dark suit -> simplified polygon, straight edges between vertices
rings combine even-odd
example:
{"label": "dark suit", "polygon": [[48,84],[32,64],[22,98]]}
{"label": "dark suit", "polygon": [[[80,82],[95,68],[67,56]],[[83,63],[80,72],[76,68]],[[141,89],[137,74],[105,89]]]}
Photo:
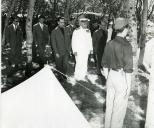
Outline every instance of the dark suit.
{"label": "dark suit", "polygon": [[106,46],[107,36],[107,31],[106,31],[102,29],[100,29],[96,30],[93,34],[93,41],[94,53],[96,54],[97,62],[97,73],[100,74],[101,74],[101,70],[100,72],[101,66],[101,62],[105,46]]}
{"label": "dark suit", "polygon": [[10,48],[9,62],[12,64],[19,64],[21,62],[22,58],[21,54],[22,55],[21,51],[22,49],[23,34],[21,29],[20,26],[17,26],[16,31],[13,25],[12,23],[11,25],[9,25],[6,29],[5,35],[5,39],[6,43],[7,43],[9,44],[11,49]]}
{"label": "dark suit", "polygon": [[68,33],[69,33],[70,40],[69,44],[68,44],[71,49],[71,53],[72,51],[72,46],[71,42],[74,29],[75,31],[75,26],[74,26],[70,24],[71,25],[69,25],[65,28],[68,29]]}
{"label": "dark suit", "polygon": [[[68,57],[71,47],[69,44],[70,40],[70,38],[69,34],[68,29],[64,28],[64,34],[59,27],[59,26],[57,27],[52,31],[51,38],[52,45],[55,56],[55,60],[57,69],[62,72],[65,73],[67,73],[68,61]],[[60,56],[58,59],[56,56],[56,54],[59,54]]]}
{"label": "dark suit", "polygon": [[[34,25],[33,28],[33,49],[32,47],[33,51],[33,58],[34,62],[36,58],[38,53],[39,58],[39,62],[38,62],[42,68],[42,66],[43,66],[46,60],[45,59],[45,47],[49,42],[50,37],[49,39],[49,33],[47,25],[43,24],[43,30],[41,27],[39,23],[38,23]],[[37,48],[34,47],[37,45]]]}

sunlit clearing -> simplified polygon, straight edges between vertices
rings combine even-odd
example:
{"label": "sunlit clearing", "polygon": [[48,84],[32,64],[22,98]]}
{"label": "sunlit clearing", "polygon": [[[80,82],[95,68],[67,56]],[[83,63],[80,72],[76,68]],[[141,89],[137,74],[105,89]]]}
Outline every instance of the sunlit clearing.
{"label": "sunlit clearing", "polygon": [[93,84],[97,84],[96,81],[98,78],[98,76],[93,74],[89,74],[88,72],[87,76],[88,80]]}
{"label": "sunlit clearing", "polygon": [[72,86],[75,86],[76,82],[76,79],[73,77],[69,77],[67,80],[67,82],[72,84]]}
{"label": "sunlit clearing", "polygon": [[98,102],[102,103],[103,105],[105,101],[105,99],[99,94],[101,93],[97,92],[94,94]]}

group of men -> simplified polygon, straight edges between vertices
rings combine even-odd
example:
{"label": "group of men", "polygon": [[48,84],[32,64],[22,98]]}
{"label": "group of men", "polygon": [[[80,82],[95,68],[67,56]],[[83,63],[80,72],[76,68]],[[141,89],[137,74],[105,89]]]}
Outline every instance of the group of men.
{"label": "group of men", "polygon": [[[133,70],[132,48],[128,41],[125,38],[128,32],[128,21],[123,18],[119,18],[115,21],[114,28],[117,32],[117,36],[112,40],[107,43],[106,42],[108,39],[107,24],[105,21],[101,20],[99,24],[99,29],[97,30],[91,36],[91,32],[88,27],[89,23],[89,19],[82,15],[78,19],[79,27],[75,29],[72,25],[65,27],[65,21],[63,17],[58,18],[58,25],[52,32],[50,36],[47,25],[44,24],[45,17],[41,15],[39,18],[39,22],[33,26],[33,52],[34,60],[36,56],[39,57],[39,63],[40,67],[43,67],[45,63],[45,49],[46,45],[51,45],[54,53],[55,61],[57,70],[67,75],[68,65],[68,59],[69,55],[73,53],[75,57],[76,63],[75,69],[74,76],[76,80],[83,80],[87,73],[88,58],[90,53],[95,53],[97,62],[97,74],[100,75],[103,73],[107,80],[106,84],[107,86],[106,116],[105,117],[105,128],[122,128],[123,122],[125,116],[130,88],[131,78],[131,74]],[[22,32],[19,26],[19,19],[15,18],[13,22],[6,30],[6,43],[10,44],[11,49],[9,61],[11,66],[16,66],[20,63],[18,61],[21,54],[22,38]]]}
{"label": "group of men", "polygon": [[[48,27],[44,22],[46,18],[42,15],[40,15],[38,19],[39,19],[38,23],[36,23],[33,27],[33,38],[32,51],[33,61],[36,61],[36,57],[37,59],[37,63],[39,63],[41,69],[42,68],[46,62],[45,55],[45,51],[46,45],[50,45],[52,48],[54,55],[57,70],[65,74],[67,74],[68,68],[68,61],[69,55],[75,55],[76,63],[74,75],[77,80],[83,80],[86,75],[87,71],[88,59],[90,53],[93,53],[93,49],[97,56],[97,60],[98,64],[97,63],[98,74],[101,74],[100,70],[101,66],[101,61],[103,50],[101,49],[102,45],[104,47],[106,43],[107,33],[107,31],[102,29],[102,23],[104,22],[100,22],[100,26],[98,30],[99,31],[94,32],[93,37],[91,36],[91,32],[89,28],[88,28],[90,20],[83,15],[79,16],[78,21],[79,27],[77,28],[74,27],[73,19],[70,21],[73,22],[68,25],[69,26],[65,26],[65,21],[63,17],[59,17],[57,21],[58,25],[53,31],[52,29],[51,35],[49,34]],[[6,44],[9,44],[11,49],[9,60],[11,67],[17,67],[22,63],[18,62],[21,60],[21,52],[22,48],[23,36],[22,31],[19,25],[19,18],[14,16],[13,23],[7,27],[5,34]]]}

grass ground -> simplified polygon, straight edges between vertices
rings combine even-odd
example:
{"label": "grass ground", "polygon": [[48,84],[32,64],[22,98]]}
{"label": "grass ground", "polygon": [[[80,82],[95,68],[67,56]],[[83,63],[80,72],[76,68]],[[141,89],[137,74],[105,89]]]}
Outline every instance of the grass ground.
{"label": "grass ground", "polygon": [[[96,73],[96,69],[94,65],[93,64],[89,65],[88,74],[86,80],[87,81],[80,81],[74,84],[68,79],[67,81],[61,82],[62,85],[66,91],[70,96],[74,102],[89,122],[91,124],[92,128],[104,128],[105,103],[106,92],[105,79],[101,76],[97,76]],[[138,84],[139,85],[132,89],[131,94],[129,98],[128,107],[124,124],[124,128],[144,128],[145,118],[146,113],[147,97],[148,81],[144,76],[140,75],[138,75],[137,80]],[[39,71],[39,68],[37,64],[33,64],[30,71],[31,75],[26,75],[27,69],[26,62],[24,58],[21,67],[17,69],[13,69],[13,73],[11,77],[6,77],[8,72],[10,69],[7,62],[8,55],[8,51],[4,49],[2,56],[2,92],[6,91],[11,88],[16,86],[20,83],[27,79],[32,75],[33,75],[38,71]],[[70,64],[70,76],[72,73],[74,68],[73,67],[71,62]],[[54,71],[54,72],[58,79],[58,73]]]}

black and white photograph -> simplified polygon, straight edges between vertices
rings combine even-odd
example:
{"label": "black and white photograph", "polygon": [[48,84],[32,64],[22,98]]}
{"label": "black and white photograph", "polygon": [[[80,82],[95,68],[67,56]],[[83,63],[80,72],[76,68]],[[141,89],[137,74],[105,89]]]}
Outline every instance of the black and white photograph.
{"label": "black and white photograph", "polygon": [[154,0],[1,0],[1,84],[0,107],[0,128],[154,128],[154,36]]}

